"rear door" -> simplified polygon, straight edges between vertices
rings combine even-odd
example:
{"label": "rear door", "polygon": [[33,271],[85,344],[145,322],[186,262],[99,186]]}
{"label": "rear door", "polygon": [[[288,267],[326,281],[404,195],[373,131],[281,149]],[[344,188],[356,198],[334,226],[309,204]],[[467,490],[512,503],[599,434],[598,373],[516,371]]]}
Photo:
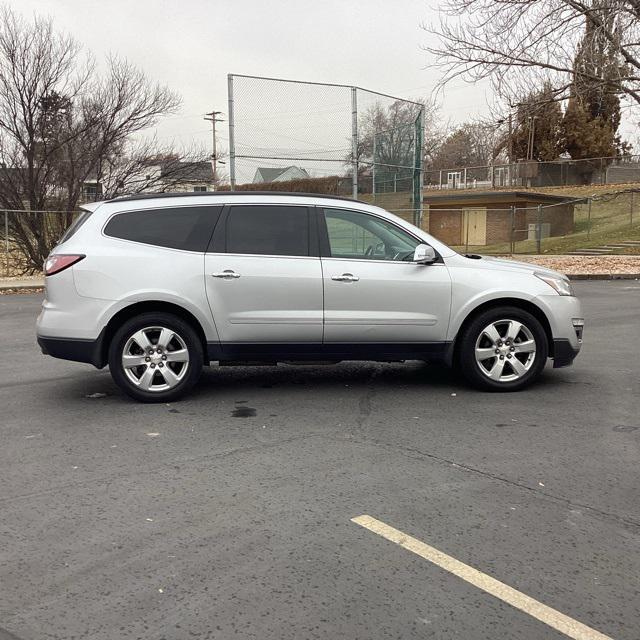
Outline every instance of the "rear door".
{"label": "rear door", "polygon": [[414,250],[421,241],[390,221],[378,216],[360,211],[335,208],[326,208],[321,216],[320,233],[324,279],[325,317],[324,343],[426,343],[445,341],[450,310],[451,284],[449,273],[444,264],[420,265],[412,262]]}
{"label": "rear door", "polygon": [[237,204],[226,207],[205,258],[205,280],[210,309],[220,337],[222,349],[232,349],[239,344],[277,345],[284,343],[321,343],[323,327],[322,274],[317,241],[317,226],[310,224],[311,213],[305,205]]}

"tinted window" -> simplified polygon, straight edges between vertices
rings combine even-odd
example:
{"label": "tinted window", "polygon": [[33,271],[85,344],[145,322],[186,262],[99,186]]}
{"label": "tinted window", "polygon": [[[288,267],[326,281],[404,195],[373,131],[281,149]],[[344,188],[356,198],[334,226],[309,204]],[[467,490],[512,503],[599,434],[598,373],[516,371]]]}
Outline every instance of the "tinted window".
{"label": "tinted window", "polygon": [[324,209],[331,256],[343,258],[381,260],[412,260],[415,249],[420,242],[390,222],[374,216],[352,211],[333,209]]}
{"label": "tinted window", "polygon": [[180,207],[160,209],[151,209],[129,212],[116,215],[110,220],[104,230],[105,234],[114,237],[159,246],[201,252],[205,251],[214,227],[222,207],[202,207]]}
{"label": "tinted window", "polygon": [[307,208],[298,206],[248,206],[231,206],[226,227],[226,249],[228,253],[272,255],[309,256],[309,221]]}
{"label": "tinted window", "polygon": [[62,236],[59,242],[62,243],[66,241],[72,237],[78,230],[88,219],[93,212],[89,210],[81,210],[81,212],[67,229]]}

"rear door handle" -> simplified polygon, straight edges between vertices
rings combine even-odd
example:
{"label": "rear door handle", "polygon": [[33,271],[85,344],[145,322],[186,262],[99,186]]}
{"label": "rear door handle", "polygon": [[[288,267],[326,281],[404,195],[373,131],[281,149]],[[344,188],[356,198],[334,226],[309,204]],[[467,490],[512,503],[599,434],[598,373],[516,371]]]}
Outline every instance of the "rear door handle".
{"label": "rear door handle", "polygon": [[331,277],[332,280],[337,281],[350,282],[354,282],[359,281],[359,277],[354,275],[350,273],[345,273],[341,275],[335,275]]}
{"label": "rear door handle", "polygon": [[212,277],[226,279],[235,279],[240,277],[240,274],[237,273],[232,270],[225,270],[221,272],[211,273]]}

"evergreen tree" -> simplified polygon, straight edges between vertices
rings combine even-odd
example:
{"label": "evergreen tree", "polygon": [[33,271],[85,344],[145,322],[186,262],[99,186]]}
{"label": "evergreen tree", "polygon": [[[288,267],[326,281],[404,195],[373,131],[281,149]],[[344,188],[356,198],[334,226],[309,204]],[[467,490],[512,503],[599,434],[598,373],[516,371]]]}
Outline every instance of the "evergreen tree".
{"label": "evergreen tree", "polygon": [[[557,159],[563,150],[562,139],[562,112],[559,104],[555,99],[551,85],[547,83],[540,89],[532,91],[517,107],[516,119],[512,141],[514,159],[531,159],[539,161],[548,161]],[[533,137],[533,149],[531,147]]]}
{"label": "evergreen tree", "polygon": [[611,79],[619,77],[624,74],[624,66],[620,60],[618,48],[604,33],[615,32],[616,10],[608,0],[595,0],[591,13],[586,16],[584,34],[575,58],[571,95],[566,111],[563,126],[565,150],[575,159],[580,159],[613,156],[625,150],[626,146],[617,134],[621,118],[620,108],[619,87],[611,83]]}

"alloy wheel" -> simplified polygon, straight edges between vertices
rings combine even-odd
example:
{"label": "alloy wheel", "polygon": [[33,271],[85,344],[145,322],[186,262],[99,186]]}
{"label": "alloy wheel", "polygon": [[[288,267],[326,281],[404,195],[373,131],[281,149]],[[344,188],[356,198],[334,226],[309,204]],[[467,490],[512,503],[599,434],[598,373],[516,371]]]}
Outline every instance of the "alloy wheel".
{"label": "alloy wheel", "polygon": [[524,323],[511,319],[502,319],[493,322],[485,327],[480,333],[475,345],[475,360],[481,372],[489,378],[497,382],[511,382],[520,379],[531,369],[536,357],[536,342],[532,332]]}
{"label": "alloy wheel", "polygon": [[140,329],[128,338],[122,351],[121,360],[123,369],[128,380],[139,389],[150,392],[166,391],[175,388],[185,376],[189,368],[189,353],[184,339],[175,331],[166,327],[158,326],[151,326]]}

